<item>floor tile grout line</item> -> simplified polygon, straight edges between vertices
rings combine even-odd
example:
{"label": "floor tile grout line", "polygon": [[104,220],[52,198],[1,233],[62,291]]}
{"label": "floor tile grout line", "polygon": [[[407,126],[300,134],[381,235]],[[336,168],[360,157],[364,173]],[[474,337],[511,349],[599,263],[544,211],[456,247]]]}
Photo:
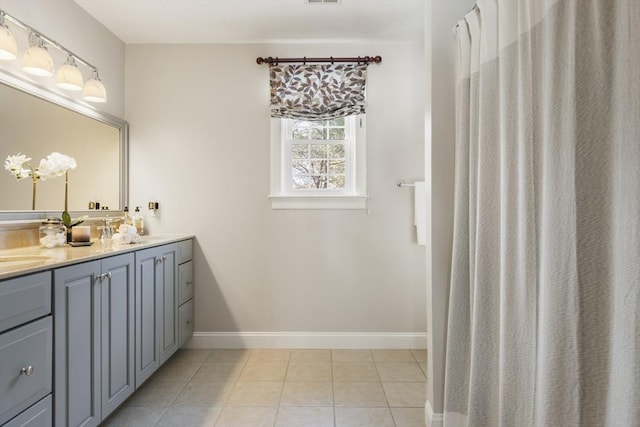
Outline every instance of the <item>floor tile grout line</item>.
{"label": "floor tile grout line", "polygon": [[[373,358],[374,360],[374,364],[378,378],[380,386],[383,392],[384,397],[387,404],[387,409],[389,412],[392,421],[394,426],[396,426],[396,423],[392,413],[391,408],[388,397],[383,384],[378,368],[378,363],[375,358],[374,356]],[[372,355],[373,356],[373,352]]]}
{"label": "floor tile grout line", "polygon": [[331,384],[332,402],[333,424],[334,427],[337,425],[336,414],[336,408],[335,393],[334,386],[333,365],[333,349],[331,349],[330,352],[330,376]]}
{"label": "floor tile grout line", "polygon": [[153,426],[156,426],[160,421],[164,415],[167,411],[169,407],[168,405],[167,407],[165,407],[160,416],[154,423]]}
{"label": "floor tile grout line", "polygon": [[189,380],[185,382],[185,383],[176,394],[173,399],[169,402],[160,416],[152,426],[156,426],[167,412],[168,410],[191,381],[192,380]]}
{"label": "floor tile grout line", "polygon": [[242,368],[239,373],[237,377],[233,380],[232,381],[233,384],[230,388],[228,393],[223,400],[223,409],[226,408],[230,398],[237,385],[240,380],[242,373],[246,367],[253,351],[254,350],[249,350],[249,353],[246,358],[245,358],[241,360],[242,364]]}
{"label": "floor tile grout line", "polygon": [[233,383],[229,389],[228,393],[223,400],[222,408],[215,421],[213,427],[217,426],[220,420],[225,409],[229,407],[227,404],[229,399],[237,384],[241,374],[249,360],[254,349],[248,349],[249,353],[246,358],[241,359],[240,362],[242,362],[242,368],[235,380],[232,380]]}
{"label": "floor tile grout line", "polygon": [[273,422],[273,426],[275,427],[278,417],[280,411],[280,407],[282,400],[282,396],[284,391],[284,387],[288,373],[293,350],[289,350],[289,355],[287,361],[287,366],[285,370],[285,374],[283,379],[277,406],[276,407],[276,413]]}
{"label": "floor tile grout line", "polygon": [[389,403],[388,398],[384,389],[383,383],[378,369],[378,365],[374,356],[374,364],[376,372],[377,378],[378,376],[378,381],[385,397],[385,400],[387,404],[387,407],[390,407]]}

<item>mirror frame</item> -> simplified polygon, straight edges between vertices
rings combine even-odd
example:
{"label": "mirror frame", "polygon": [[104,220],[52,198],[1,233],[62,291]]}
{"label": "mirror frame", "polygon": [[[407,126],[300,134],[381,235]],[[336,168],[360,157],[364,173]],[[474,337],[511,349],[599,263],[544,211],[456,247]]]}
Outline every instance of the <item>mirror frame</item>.
{"label": "mirror frame", "polygon": [[[5,69],[0,69],[0,83],[34,96],[46,101],[119,129],[120,133],[119,142],[119,153],[120,157],[119,172],[120,181],[119,186],[119,206],[117,210],[104,211],[100,210],[70,211],[71,216],[87,215],[91,217],[102,217],[108,212],[118,212],[123,210],[128,201],[128,148],[129,144],[128,123],[124,120],[109,114],[95,110],[88,104],[84,104],[23,79],[23,78]],[[0,221],[7,222],[37,220],[45,219],[50,216],[60,217],[61,211],[37,210],[0,210]]]}

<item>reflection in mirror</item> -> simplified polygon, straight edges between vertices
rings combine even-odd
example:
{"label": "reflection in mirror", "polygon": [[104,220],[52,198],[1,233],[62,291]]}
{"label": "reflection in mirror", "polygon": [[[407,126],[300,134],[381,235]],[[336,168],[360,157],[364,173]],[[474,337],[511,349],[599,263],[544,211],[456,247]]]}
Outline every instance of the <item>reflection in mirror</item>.
{"label": "reflection in mirror", "polygon": [[[8,155],[23,154],[31,158],[30,163],[35,169],[43,158],[55,151],[74,158],[78,166],[69,172],[69,211],[86,211],[91,203],[97,202],[111,210],[122,209],[126,199],[126,123],[112,117],[94,113],[92,117],[67,108],[10,86],[0,83],[0,159],[2,166],[0,173],[0,211],[30,211],[32,204],[32,178],[18,180],[4,168],[4,162]],[[64,207],[64,176],[37,183],[36,211],[62,211]]]}

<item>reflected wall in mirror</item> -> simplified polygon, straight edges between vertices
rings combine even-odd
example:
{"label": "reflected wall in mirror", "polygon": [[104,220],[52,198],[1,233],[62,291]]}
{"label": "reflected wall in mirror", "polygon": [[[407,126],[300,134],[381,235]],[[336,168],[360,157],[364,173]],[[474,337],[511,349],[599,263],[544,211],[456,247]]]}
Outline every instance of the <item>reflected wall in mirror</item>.
{"label": "reflected wall in mirror", "polygon": [[[30,163],[35,169],[41,160],[54,151],[73,157],[77,163],[76,169],[69,171],[69,211],[87,211],[90,202],[99,202],[101,206],[108,206],[110,210],[122,209],[126,199],[126,122],[110,117],[95,113],[92,117],[13,87],[0,82],[0,158],[3,168],[0,172],[0,211],[30,211],[32,202],[32,178],[18,180],[3,167],[6,157],[20,153],[32,158]],[[62,211],[64,207],[64,176],[37,183],[36,211]]]}

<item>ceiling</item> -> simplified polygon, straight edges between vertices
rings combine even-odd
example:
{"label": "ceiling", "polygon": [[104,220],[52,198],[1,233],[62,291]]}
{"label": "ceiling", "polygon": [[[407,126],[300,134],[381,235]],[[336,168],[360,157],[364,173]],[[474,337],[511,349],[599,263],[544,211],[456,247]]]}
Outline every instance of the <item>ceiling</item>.
{"label": "ceiling", "polygon": [[422,40],[424,18],[423,11],[424,0],[342,0],[341,4],[306,4],[306,0],[73,0],[127,44],[234,43],[307,42],[342,42],[386,40]]}

